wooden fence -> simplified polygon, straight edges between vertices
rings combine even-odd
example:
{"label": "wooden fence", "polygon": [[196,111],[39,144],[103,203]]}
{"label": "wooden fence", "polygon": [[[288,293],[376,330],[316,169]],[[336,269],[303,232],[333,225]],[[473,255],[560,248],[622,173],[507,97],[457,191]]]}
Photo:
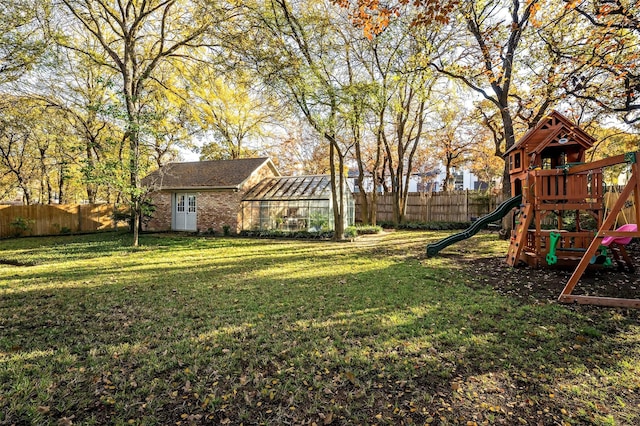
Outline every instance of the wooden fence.
{"label": "wooden fence", "polygon": [[[447,193],[409,193],[407,201],[407,206],[405,218],[407,222],[467,222],[487,214],[494,210],[504,198],[501,194],[497,195],[490,195],[475,191],[459,191]],[[393,221],[393,194],[380,194],[377,198],[377,222]],[[361,214],[360,197],[356,197],[356,221],[361,221]]]}
{"label": "wooden fence", "polygon": [[[617,217],[616,221],[616,225],[618,226],[629,223],[638,223],[635,212],[635,208],[632,196],[625,204],[623,208]],[[619,197],[619,192],[614,191],[612,192],[607,192],[604,194],[605,212],[605,216],[609,214],[609,212]]]}
{"label": "wooden fence", "polygon": [[56,235],[60,234],[90,232],[101,230],[116,229],[116,224],[113,218],[114,205],[102,204],[85,204],[83,205],[0,205],[0,238],[16,236]]}
{"label": "wooden fence", "polygon": [[[407,202],[407,208],[405,217],[407,222],[467,222],[492,212],[505,198],[502,194],[492,195],[474,191],[459,191],[448,193],[410,193]],[[377,222],[393,221],[393,194],[379,194],[377,198]],[[635,214],[632,197],[627,202],[624,208],[617,218],[617,224],[638,223]],[[605,212],[605,217],[619,196],[619,191],[607,191],[604,196]],[[356,196],[356,222],[362,221],[360,198]],[[550,216],[544,219],[543,223],[551,225],[556,221]]]}

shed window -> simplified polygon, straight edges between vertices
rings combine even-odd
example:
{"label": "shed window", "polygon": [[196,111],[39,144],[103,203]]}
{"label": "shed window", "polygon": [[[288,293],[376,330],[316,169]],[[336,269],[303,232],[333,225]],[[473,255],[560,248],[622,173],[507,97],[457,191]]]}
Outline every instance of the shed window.
{"label": "shed window", "polygon": [[177,198],[178,198],[177,205],[177,212],[184,212],[185,210],[185,195],[178,195]]}

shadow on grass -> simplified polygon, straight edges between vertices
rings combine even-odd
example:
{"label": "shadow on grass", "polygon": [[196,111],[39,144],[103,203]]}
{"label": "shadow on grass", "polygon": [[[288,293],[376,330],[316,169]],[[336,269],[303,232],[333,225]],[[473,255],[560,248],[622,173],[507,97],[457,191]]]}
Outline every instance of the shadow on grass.
{"label": "shadow on grass", "polygon": [[[427,268],[418,261],[363,258],[372,252],[326,246],[326,253],[300,242],[272,247],[245,241],[226,243],[242,251],[230,253],[223,260],[209,252],[192,260],[199,250],[216,252],[218,248],[207,242],[187,242],[187,258],[173,265],[138,251],[118,266],[75,267],[65,264],[63,270],[31,269],[22,278],[29,282],[52,283],[50,288],[38,289],[34,283],[28,290],[4,294],[0,306],[0,395],[0,423],[55,423],[67,416],[80,423],[176,423],[302,423],[306,421],[346,423],[459,422],[489,420],[508,424],[527,423],[604,422],[608,415],[625,425],[638,419],[637,378],[638,332],[634,314],[611,310],[583,311],[553,304],[528,304],[495,294],[491,289],[465,286],[466,277],[444,260]],[[67,287],[60,277],[72,276],[73,284]],[[596,385],[606,382],[606,390],[596,392]]]}

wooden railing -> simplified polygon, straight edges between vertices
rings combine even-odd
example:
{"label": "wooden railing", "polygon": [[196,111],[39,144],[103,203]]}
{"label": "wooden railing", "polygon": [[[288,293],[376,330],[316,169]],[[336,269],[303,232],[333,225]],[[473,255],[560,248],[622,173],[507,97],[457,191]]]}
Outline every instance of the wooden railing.
{"label": "wooden railing", "polygon": [[[597,170],[572,174],[567,174],[561,169],[554,169],[550,170],[535,170],[532,172],[533,182],[530,182],[531,188],[537,203],[558,203],[579,204],[601,204],[603,195],[602,172]],[[568,208],[577,208],[573,206]]]}

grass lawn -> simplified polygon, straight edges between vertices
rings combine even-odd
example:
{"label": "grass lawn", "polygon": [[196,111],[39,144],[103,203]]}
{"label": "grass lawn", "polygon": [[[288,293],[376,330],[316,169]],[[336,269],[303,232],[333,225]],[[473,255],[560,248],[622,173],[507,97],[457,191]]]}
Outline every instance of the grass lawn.
{"label": "grass lawn", "polygon": [[393,232],[378,236],[367,236],[350,243],[182,237],[171,235],[142,235],[140,249],[131,248],[128,234],[104,234],[0,241],[0,268],[0,424],[317,424],[385,424],[640,425],[640,314],[635,310],[567,306],[501,294],[470,266],[469,258],[504,256],[507,245],[494,234],[482,234],[446,252],[465,251],[462,255],[422,258],[426,243],[449,234],[430,232]]}

